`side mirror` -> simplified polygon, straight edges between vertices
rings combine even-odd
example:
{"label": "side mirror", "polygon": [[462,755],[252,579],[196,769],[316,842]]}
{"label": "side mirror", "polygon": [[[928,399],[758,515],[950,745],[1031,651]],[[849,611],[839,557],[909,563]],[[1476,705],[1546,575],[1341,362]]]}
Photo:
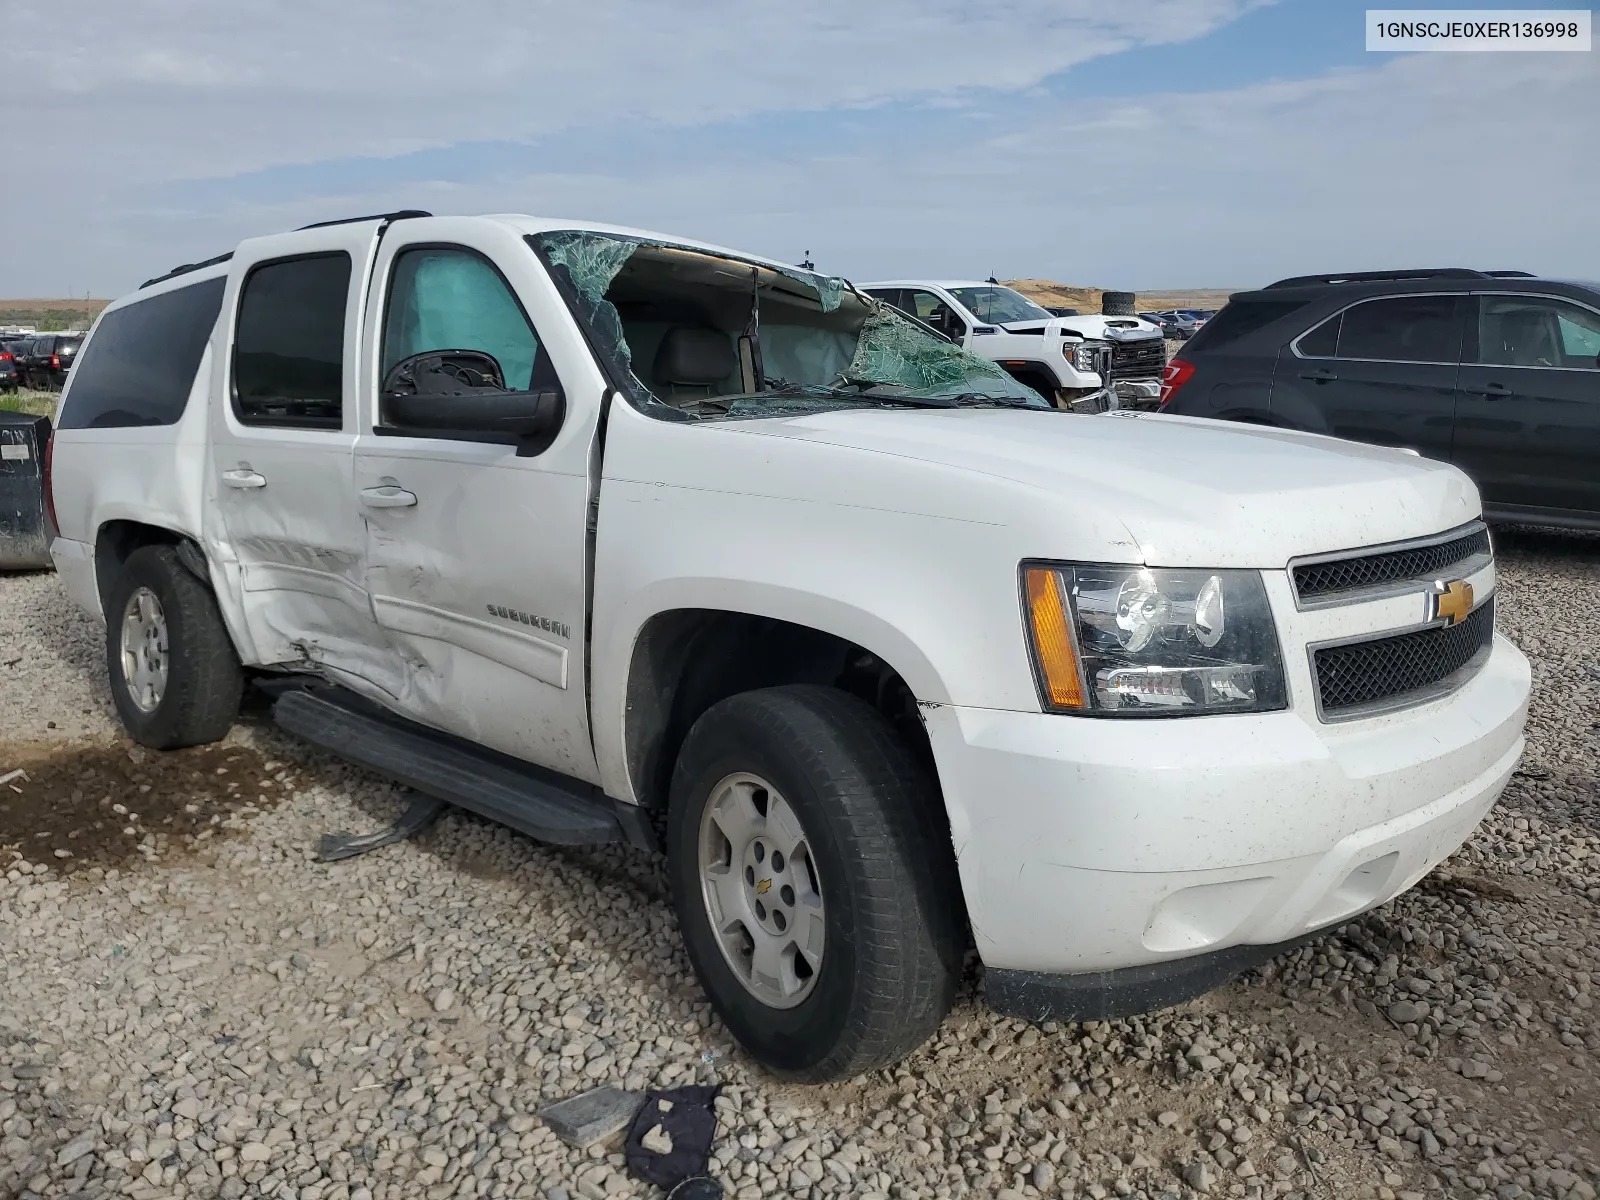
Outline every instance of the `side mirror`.
{"label": "side mirror", "polygon": [[393,366],[385,376],[381,390],[386,395],[451,394],[487,390],[505,391],[504,372],[495,356],[482,351],[457,349],[424,352],[407,357]]}
{"label": "side mirror", "polygon": [[559,385],[538,392],[506,390],[500,364],[490,355],[478,351],[450,350],[416,355],[401,361],[386,374],[380,401],[382,423],[406,432],[444,437],[480,435],[515,441],[518,457],[536,456],[549,447],[564,422],[566,403]]}

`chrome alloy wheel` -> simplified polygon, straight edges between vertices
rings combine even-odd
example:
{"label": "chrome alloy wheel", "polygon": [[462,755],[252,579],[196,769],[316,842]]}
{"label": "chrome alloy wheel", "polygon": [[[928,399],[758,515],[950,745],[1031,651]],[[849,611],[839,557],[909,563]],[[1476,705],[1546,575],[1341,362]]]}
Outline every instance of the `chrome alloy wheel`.
{"label": "chrome alloy wheel", "polygon": [[768,782],[750,773],[735,773],[714,785],[702,814],[699,833],[699,876],[710,926],[728,964],[746,989],[768,1008],[794,1008],[810,995],[820,974],[825,936],[825,909],[820,880],[805,831],[793,809]]}
{"label": "chrome alloy wheel", "polygon": [[123,677],[131,700],[140,711],[147,714],[155,711],[161,703],[168,680],[168,628],[163,608],[155,593],[147,587],[139,587],[130,596],[122,616],[120,650]]}

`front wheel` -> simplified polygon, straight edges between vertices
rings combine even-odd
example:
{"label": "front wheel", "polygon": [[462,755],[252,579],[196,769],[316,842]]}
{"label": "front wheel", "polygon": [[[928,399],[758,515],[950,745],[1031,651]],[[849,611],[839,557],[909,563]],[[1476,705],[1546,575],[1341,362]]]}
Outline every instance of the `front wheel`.
{"label": "front wheel", "polygon": [[689,957],[716,1010],[741,1044],[764,1065],[804,1082],[840,1080],[896,1062],[933,1034],[952,1002],[965,944],[953,860],[940,798],[918,763],[877,711],[840,690],[816,686],[787,686],[741,694],[712,706],[692,727],[676,763],[668,820],[669,866],[676,908]]}
{"label": "front wheel", "polygon": [[113,699],[124,726],[136,742],[157,749],[170,749],[219,740],[226,734],[238,712],[244,683],[243,671],[211,591],[184,565],[171,545],[151,545],[132,552],[108,592],[106,611],[107,663]]}

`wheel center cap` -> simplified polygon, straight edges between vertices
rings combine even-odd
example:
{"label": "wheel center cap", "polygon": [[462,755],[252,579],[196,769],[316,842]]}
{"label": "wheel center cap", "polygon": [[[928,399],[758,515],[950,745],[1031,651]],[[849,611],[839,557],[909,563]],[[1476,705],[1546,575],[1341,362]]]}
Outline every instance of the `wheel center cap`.
{"label": "wheel center cap", "polygon": [[788,865],[783,856],[766,837],[757,836],[746,846],[743,856],[742,876],[750,909],[760,926],[769,933],[777,935],[785,932],[792,920],[793,890],[789,885]]}

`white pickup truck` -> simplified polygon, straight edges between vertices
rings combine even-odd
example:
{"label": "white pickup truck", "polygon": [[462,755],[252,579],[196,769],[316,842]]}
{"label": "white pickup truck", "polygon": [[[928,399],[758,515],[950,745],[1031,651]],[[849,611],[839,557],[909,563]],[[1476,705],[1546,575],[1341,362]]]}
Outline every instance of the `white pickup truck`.
{"label": "white pickup truck", "polygon": [[148,283],[100,316],[63,395],[48,463],[54,561],[71,596],[104,619],[111,690],[131,736],[160,749],[222,737],[250,680],[271,691],[283,727],[410,786],[554,843],[628,842],[665,851],[687,954],[718,1011],[754,1058],[798,1080],[842,1079],[903,1057],[939,1025],[975,944],[990,1005],[1032,1018],[1105,1018],[1175,1003],[1407,889],[1465,839],[1494,802],[1522,753],[1529,665],[1494,629],[1495,568],[1474,485],[1452,466],[1320,436],[1147,414],[1074,415],[841,281],[681,238],[518,216],[450,218],[399,212],[265,237]]}
{"label": "white pickup truck", "polygon": [[996,281],[898,280],[861,284],[860,289],[931,326],[972,353],[998,362],[1006,371],[1057,405],[1079,411],[1102,412],[1111,408],[1156,409],[1165,362],[1165,342],[1160,326],[1139,317],[1086,314],[1059,316]]}

